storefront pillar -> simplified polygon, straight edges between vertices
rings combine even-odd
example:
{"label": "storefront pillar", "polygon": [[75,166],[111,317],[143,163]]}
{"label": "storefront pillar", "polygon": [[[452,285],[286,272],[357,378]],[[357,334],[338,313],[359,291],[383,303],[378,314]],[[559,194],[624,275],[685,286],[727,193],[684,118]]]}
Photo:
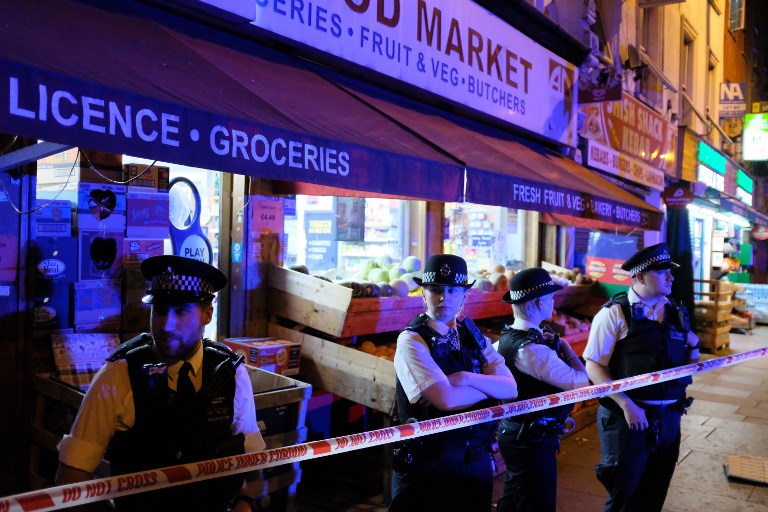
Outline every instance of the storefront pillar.
{"label": "storefront pillar", "polygon": [[523,256],[526,267],[532,267],[539,266],[540,261],[539,248],[539,237],[540,213],[535,211],[521,211],[521,215],[525,215],[523,222],[525,227],[524,236],[524,241]]}

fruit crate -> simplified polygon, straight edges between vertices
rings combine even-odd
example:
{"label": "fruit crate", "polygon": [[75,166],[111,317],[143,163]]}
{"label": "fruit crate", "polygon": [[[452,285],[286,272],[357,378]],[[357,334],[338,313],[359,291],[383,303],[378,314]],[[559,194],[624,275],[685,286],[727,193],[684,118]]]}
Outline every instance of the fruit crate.
{"label": "fruit crate", "polygon": [[571,285],[565,286],[560,290],[556,291],[553,296],[554,304],[554,309],[566,309],[578,307],[584,305],[587,301],[591,293],[595,283],[594,282],[589,284]]}
{"label": "fruit crate", "polygon": [[315,388],[330,392],[341,397],[388,414],[393,412],[395,404],[395,372],[393,362],[338,343],[271,323],[268,327],[269,335],[302,343],[302,379],[312,384]]}
{"label": "fruit crate", "polygon": [[[352,298],[352,289],[295,271],[277,266],[271,266],[268,278],[269,291],[268,310],[270,314],[296,322],[336,338],[345,338],[360,335],[397,331],[404,329],[416,316],[425,310],[422,296],[367,298]],[[462,313],[473,319],[503,316],[511,316],[511,306],[502,301],[503,291],[485,292],[470,290]]]}

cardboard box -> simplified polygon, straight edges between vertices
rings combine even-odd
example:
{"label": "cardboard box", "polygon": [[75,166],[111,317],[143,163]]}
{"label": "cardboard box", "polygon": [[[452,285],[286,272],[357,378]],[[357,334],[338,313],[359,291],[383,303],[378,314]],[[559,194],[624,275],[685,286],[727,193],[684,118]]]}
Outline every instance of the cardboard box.
{"label": "cardboard box", "polygon": [[116,279],[121,277],[123,259],[122,255],[124,235],[122,231],[80,230],[79,237],[79,252],[80,266],[79,280],[91,280]]}
{"label": "cardboard box", "polygon": [[225,338],[223,343],[240,355],[244,356],[246,365],[260,368],[281,375],[294,375],[299,373],[299,367],[301,351],[301,344],[297,342],[274,338]]}
{"label": "cardboard box", "polygon": [[57,378],[68,384],[86,391],[94,375],[106,363],[106,358],[114,352],[121,342],[117,334],[75,334],[53,333],[51,339]]}
{"label": "cardboard box", "polygon": [[75,308],[74,321],[75,325],[92,323],[115,324],[120,325],[121,309],[121,280],[117,279],[93,281],[74,283],[74,298]]}
{"label": "cardboard box", "polygon": [[47,193],[54,193],[62,188],[63,184],[74,185],[80,182],[105,183],[122,180],[122,155],[89,150],[82,150],[80,153],[77,147],[39,160],[37,164],[37,182],[38,190]]}
{"label": "cardboard box", "polygon": [[[116,332],[120,330],[119,318],[114,321],[108,321],[88,323],[76,323],[73,330],[77,333],[93,333]],[[128,337],[125,339],[129,339],[132,337]]]}
{"label": "cardboard box", "polygon": [[138,268],[143,260],[149,257],[164,255],[164,241],[161,239],[141,239],[125,238],[123,241],[123,265],[124,269],[131,268]]}
{"label": "cardboard box", "polygon": [[127,236],[131,238],[162,239],[169,237],[169,195],[160,193],[145,193],[130,191],[127,196],[127,208],[126,231]]}
{"label": "cardboard box", "polygon": [[46,170],[61,166],[72,166],[74,163],[76,166],[90,168],[91,164],[98,169],[104,168],[112,170],[122,168],[122,155],[78,148],[71,148],[62,152],[43,158],[38,161],[38,169]]}
{"label": "cardboard box", "polygon": [[34,278],[31,293],[34,301],[33,312],[33,330],[38,331],[47,331],[53,329],[62,329],[71,327],[70,317],[72,284],[77,278],[77,259],[76,240],[71,238],[52,238],[44,237],[30,241],[30,260],[34,268]]}
{"label": "cardboard box", "polygon": [[128,182],[127,184],[129,191],[137,189],[149,192],[168,192],[169,186],[169,168],[165,166],[149,166],[145,164],[140,164],[128,163],[123,166],[123,181]]}
{"label": "cardboard box", "polygon": [[107,184],[79,183],[78,188],[77,213],[77,223],[78,229],[93,229],[125,231],[126,223],[126,189],[124,185]]}
{"label": "cardboard box", "polygon": [[2,234],[0,237],[0,282],[15,282],[17,279],[17,273],[19,269],[18,264],[18,255],[19,239],[16,235]]}
{"label": "cardboard box", "polygon": [[45,200],[37,199],[35,203],[35,208],[42,208],[32,213],[32,229],[31,238],[52,237],[62,237],[66,238],[71,237],[72,231],[72,219],[71,202],[66,200]]}

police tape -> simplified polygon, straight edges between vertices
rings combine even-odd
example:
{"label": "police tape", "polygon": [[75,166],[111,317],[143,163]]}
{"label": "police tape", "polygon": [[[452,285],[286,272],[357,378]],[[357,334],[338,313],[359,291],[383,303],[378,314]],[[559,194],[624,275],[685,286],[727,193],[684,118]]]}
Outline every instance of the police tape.
{"label": "police tape", "polygon": [[0,498],[0,512],[41,512],[62,509],[133,494],[268,468],[272,467],[405,440],[470,426],[507,417],[587,400],[733,365],[768,355],[768,347],[660,371],[608,382],[546,396],[428,420],[290,446],[127,474],[61,486]]}

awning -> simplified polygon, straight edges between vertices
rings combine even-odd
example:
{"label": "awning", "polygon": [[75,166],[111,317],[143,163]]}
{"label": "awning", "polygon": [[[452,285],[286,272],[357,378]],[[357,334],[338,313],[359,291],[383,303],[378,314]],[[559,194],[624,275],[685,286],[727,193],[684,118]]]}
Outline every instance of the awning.
{"label": "awning", "polygon": [[523,209],[596,221],[592,227],[620,226],[658,230],[663,220],[662,212],[618,186],[577,163],[533,143],[516,138],[509,134],[437,111],[402,99],[392,100],[387,93],[359,84],[351,84],[342,77],[333,77],[349,90],[379,110],[465,163],[467,170],[465,201],[474,203]]}
{"label": "awning", "polygon": [[764,214],[753,207],[743,203],[737,199],[721,193],[720,196],[720,211],[729,212],[740,216],[744,218],[754,225],[768,227],[768,215]]}
{"label": "awning", "polygon": [[137,2],[108,0],[90,3],[67,0],[4,0],[0,17],[0,132],[119,154],[124,154],[258,177],[444,201],[455,201],[461,198],[464,170],[456,161],[320,77],[309,65],[249,42],[216,31]]}

